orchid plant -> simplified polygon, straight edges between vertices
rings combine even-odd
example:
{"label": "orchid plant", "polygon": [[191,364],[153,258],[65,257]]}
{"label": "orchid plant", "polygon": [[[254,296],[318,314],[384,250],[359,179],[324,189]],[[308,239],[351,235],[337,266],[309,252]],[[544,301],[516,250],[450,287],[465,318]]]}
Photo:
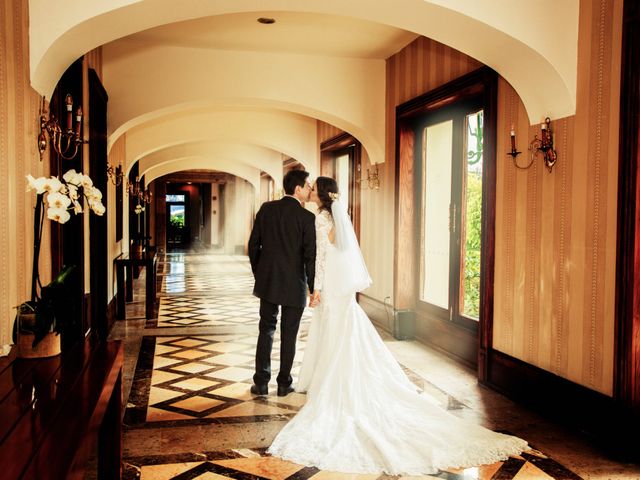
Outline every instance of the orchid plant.
{"label": "orchid plant", "polygon": [[[64,225],[71,217],[71,212],[77,215],[84,212],[84,199],[90,210],[101,217],[106,210],[102,202],[102,192],[93,185],[92,178],[72,169],[65,173],[61,180],[57,177],[43,177],[35,178],[31,175],[27,175],[28,186],[27,191],[35,190],[37,197],[34,215],[34,254],[31,290],[31,300],[23,303],[18,308],[19,313],[36,313],[36,323],[30,328],[34,336],[33,347],[53,328],[57,333],[61,330],[55,319],[58,315],[60,290],[67,278],[73,270],[73,266],[65,266],[55,279],[47,287],[42,287],[39,277],[38,264],[44,217],[43,207],[46,199],[47,208],[46,218]],[[41,292],[38,296],[38,286]]]}
{"label": "orchid plant", "polygon": [[47,194],[47,218],[62,224],[66,223],[70,218],[70,210],[77,214],[83,212],[81,200],[85,198],[90,209],[96,214],[102,216],[105,212],[105,208],[101,201],[102,197],[101,191],[94,186],[90,177],[72,169],[64,173],[62,181],[56,177],[40,177],[36,179],[32,175],[27,175],[28,183],[27,191],[35,190],[38,195]]}

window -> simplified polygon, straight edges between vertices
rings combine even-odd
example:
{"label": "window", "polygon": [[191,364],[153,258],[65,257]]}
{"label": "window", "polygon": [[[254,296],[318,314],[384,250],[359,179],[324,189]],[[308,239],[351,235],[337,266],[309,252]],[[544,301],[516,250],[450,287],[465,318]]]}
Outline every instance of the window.
{"label": "window", "polygon": [[166,202],[185,202],[185,195],[183,194],[167,194],[166,197]]}
{"label": "window", "polygon": [[427,114],[415,121],[416,161],[421,173],[419,187],[421,206],[419,216],[420,247],[419,252],[419,300],[427,310],[436,316],[475,329],[480,315],[480,303],[482,199],[483,131],[483,111],[478,101],[464,101]]}

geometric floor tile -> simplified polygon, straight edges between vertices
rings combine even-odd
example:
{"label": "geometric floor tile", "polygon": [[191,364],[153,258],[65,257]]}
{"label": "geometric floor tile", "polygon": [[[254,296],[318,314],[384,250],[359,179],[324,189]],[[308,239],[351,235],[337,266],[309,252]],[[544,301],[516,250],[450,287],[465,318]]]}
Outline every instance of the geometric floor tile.
{"label": "geometric floor tile", "polygon": [[[252,451],[247,449],[170,456],[126,458],[123,480],[131,480],[139,475],[141,480],[176,479],[239,479],[252,480],[259,479],[282,480],[408,480],[431,479],[464,480],[579,480],[579,477],[548,458],[543,469],[535,465],[526,458],[510,460],[476,468],[443,470],[431,475],[415,476],[392,476],[381,474],[351,474],[323,471],[313,467],[306,467],[284,460],[266,455],[263,449]],[[193,461],[195,457],[199,457],[197,461]]]}
{"label": "geometric floor tile", "polygon": [[[277,373],[279,365],[279,328],[275,334],[272,357],[272,377],[267,398],[251,395],[258,322],[259,300],[252,295],[253,278],[247,257],[227,255],[195,255],[179,253],[165,255],[159,266],[162,283],[158,318],[147,320],[146,328],[161,328],[167,335],[144,335],[124,418],[125,431],[133,430],[165,446],[170,442],[173,429],[192,433],[196,446],[200,442],[201,428],[222,428],[242,430],[246,424],[262,425],[272,421],[277,428],[304,406],[307,395],[296,393],[281,398],[275,395]],[[265,449],[244,448],[211,452],[193,451],[188,453],[156,454],[143,457],[125,457],[124,479],[160,480],[185,479],[214,480],[218,479],[325,480],[406,480],[434,478],[453,480],[541,480],[554,479],[577,480],[577,476],[540,452],[531,451],[505,461],[470,469],[441,471],[432,475],[418,476],[356,475],[322,471],[265,455]],[[410,379],[443,407],[463,415],[471,410],[464,404],[403,366]],[[312,309],[306,309],[303,315],[292,373],[297,374],[304,353]],[[191,333],[202,330],[202,335]]]}

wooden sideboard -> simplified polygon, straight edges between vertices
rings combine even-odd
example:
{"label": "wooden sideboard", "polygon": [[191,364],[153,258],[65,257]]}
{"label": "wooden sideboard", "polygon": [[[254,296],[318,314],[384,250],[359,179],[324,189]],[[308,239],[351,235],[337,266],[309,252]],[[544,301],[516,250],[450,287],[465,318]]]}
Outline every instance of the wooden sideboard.
{"label": "wooden sideboard", "polygon": [[121,423],[122,413],[122,381],[123,349],[120,341],[98,343],[88,338],[60,355],[44,359],[16,359],[14,349],[8,357],[0,358],[0,477],[5,480],[22,479],[55,480],[84,478],[87,460],[98,448],[98,479],[121,479],[122,437]]}

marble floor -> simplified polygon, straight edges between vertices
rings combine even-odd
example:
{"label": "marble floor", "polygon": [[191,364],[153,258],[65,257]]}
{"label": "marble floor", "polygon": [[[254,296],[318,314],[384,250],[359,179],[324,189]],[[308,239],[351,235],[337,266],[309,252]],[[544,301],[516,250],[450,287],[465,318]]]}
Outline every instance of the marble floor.
{"label": "marble floor", "polygon": [[[404,477],[380,475],[353,475],[321,471],[268,456],[265,451],[279,430],[305,403],[306,395],[294,393],[282,398],[276,396],[274,379],[268,397],[254,397],[250,392],[258,319],[258,300],[251,295],[253,283],[247,257],[204,253],[171,253],[161,257],[158,270],[159,300],[157,319],[144,320],[144,271],[136,282],[133,302],[127,305],[127,320],[117,322],[111,336],[123,340],[125,347],[125,392],[124,435],[125,479],[159,480],[164,479],[351,479],[432,478],[469,480],[594,479],[640,479],[640,466],[617,463],[607,458],[584,438],[551,423],[477,383],[473,372],[417,342],[395,340],[384,332],[379,333],[412,381],[436,400],[444,409],[495,430],[514,434],[527,440],[533,449],[503,462],[461,470],[449,470],[422,477]],[[311,312],[307,308],[302,319],[293,374],[297,374],[304,351]],[[278,340],[277,335],[273,353],[273,369],[278,369]]]}

